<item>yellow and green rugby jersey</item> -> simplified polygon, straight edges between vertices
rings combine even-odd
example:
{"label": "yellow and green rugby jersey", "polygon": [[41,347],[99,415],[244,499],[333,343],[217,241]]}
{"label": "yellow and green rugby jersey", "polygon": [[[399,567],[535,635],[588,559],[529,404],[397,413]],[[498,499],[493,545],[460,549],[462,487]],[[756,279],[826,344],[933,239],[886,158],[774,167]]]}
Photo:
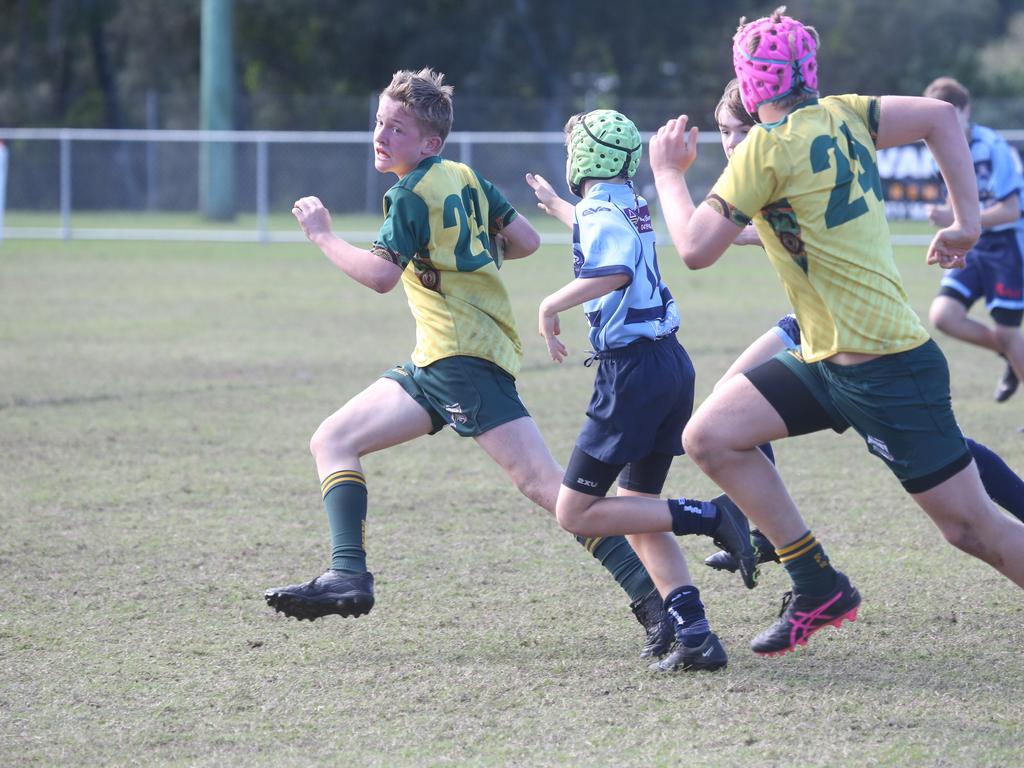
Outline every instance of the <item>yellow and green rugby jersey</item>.
{"label": "yellow and green rugby jersey", "polygon": [[509,297],[489,248],[489,236],[497,233],[518,215],[500,191],[464,164],[433,157],[424,160],[386,193],[384,200],[385,220],[371,251],[405,269],[401,279],[416,323],[416,344],[411,361],[421,368],[447,356],[465,355],[488,359],[515,377],[520,367],[522,352]]}
{"label": "yellow and green rugby jersey", "polygon": [[895,265],[876,160],[876,141],[880,104],[879,98],[845,95],[812,100],[796,106],[781,122],[754,127],[735,153],[705,202],[741,226],[752,220],[794,308],[801,328],[803,358],[811,363],[839,352],[890,354],[917,347],[930,337],[911,307]]}

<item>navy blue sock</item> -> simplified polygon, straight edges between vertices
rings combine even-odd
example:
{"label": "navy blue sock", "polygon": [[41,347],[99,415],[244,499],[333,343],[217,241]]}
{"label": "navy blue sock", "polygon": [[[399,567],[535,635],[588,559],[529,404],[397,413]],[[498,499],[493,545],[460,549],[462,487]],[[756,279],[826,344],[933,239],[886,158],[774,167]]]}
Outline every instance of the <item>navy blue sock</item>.
{"label": "navy blue sock", "polygon": [[683,498],[667,500],[672,519],[672,525],[673,533],[678,536],[691,534],[712,536],[718,525],[720,512],[713,502]]}
{"label": "navy blue sock", "polygon": [[774,453],[770,443],[765,443],[758,446],[761,451],[772,464],[776,464]]}
{"label": "navy blue sock", "polygon": [[665,599],[665,609],[674,622],[677,641],[688,647],[696,647],[701,645],[710,633],[710,627],[706,618],[704,606],[699,597],[699,589],[692,585],[686,585],[673,590]]}
{"label": "navy blue sock", "polygon": [[967,438],[967,443],[976,463],[986,492],[993,501],[1024,522],[1024,481],[1009,468],[1001,457],[982,444]]}

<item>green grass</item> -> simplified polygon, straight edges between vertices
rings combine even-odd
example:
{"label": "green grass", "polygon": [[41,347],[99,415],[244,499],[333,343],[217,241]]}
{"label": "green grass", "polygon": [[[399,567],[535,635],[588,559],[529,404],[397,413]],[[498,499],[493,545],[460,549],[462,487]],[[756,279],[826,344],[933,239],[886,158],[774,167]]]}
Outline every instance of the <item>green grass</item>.
{"label": "green grass", "polygon": [[[414,329],[400,290],[382,298],[348,281],[310,246],[10,241],[0,244],[0,735],[5,765],[447,765],[1010,765],[1020,757],[1024,606],[1020,591],[985,565],[951,549],[855,436],[815,435],[778,444],[779,464],[794,496],[837,564],[853,577],[865,598],[860,620],[838,632],[826,629],[798,653],[778,659],[755,658],[746,645],[775,615],[786,580],[779,568],[768,570],[756,592],[698,564],[714,547],[707,540],[683,539],[715,627],[730,651],[730,667],[719,673],[652,677],[636,656],[642,637],[623,595],[599,566],[543,512],[524,500],[472,442],[445,433],[366,458],[371,502],[367,544],[379,602],[368,618],[300,623],[276,615],[262,603],[263,588],[312,577],[326,565],[326,527],[307,441],[320,420],[411,350]],[[787,310],[784,296],[762,253],[739,249],[709,271],[687,273],[664,246],[663,271],[683,310],[682,337],[698,369],[698,401],[742,348]],[[593,370],[583,368],[584,324],[578,312],[562,317],[574,365],[551,365],[534,330],[538,300],[570,276],[565,249],[547,247],[527,261],[505,266],[527,352],[519,388],[558,458],[567,459],[589,394]],[[995,406],[990,393],[1002,366],[991,354],[940,338],[951,361],[955,407],[965,431],[1024,469],[1023,400]],[[939,278],[917,249],[901,249],[898,257],[914,306],[924,314]],[[715,493],[711,483],[683,458],[674,467],[667,489],[700,497]]]}

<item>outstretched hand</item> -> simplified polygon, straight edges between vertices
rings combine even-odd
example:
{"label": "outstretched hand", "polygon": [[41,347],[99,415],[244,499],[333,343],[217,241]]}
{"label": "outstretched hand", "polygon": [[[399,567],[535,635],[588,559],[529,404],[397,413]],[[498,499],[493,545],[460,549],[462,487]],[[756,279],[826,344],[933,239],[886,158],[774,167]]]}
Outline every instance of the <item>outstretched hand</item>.
{"label": "outstretched hand", "polygon": [[538,207],[547,214],[560,221],[568,227],[572,228],[575,209],[574,205],[557,194],[550,183],[543,177],[537,174],[527,173],[525,178],[527,183],[533,190],[538,201]]}
{"label": "outstretched hand", "polygon": [[653,173],[670,172],[683,173],[691,166],[697,156],[698,127],[688,128],[688,118],[685,114],[678,117],[671,119],[657,131],[650,141],[650,162]]}
{"label": "outstretched hand", "polygon": [[938,231],[934,237],[929,247],[926,259],[928,264],[937,264],[945,269],[965,267],[965,258],[967,253],[978,240],[978,232],[964,230],[955,220],[953,224]]}
{"label": "outstretched hand", "polygon": [[332,230],[331,215],[320,199],[314,196],[299,198],[293,205],[292,212],[307,238],[311,240],[320,235],[329,234]]}
{"label": "outstretched hand", "polygon": [[561,199],[547,180],[539,174],[527,173],[525,177],[527,183],[534,192],[538,202],[537,204],[540,209],[549,215],[555,215],[554,207]]}
{"label": "outstretched hand", "polygon": [[550,358],[557,363],[561,363],[567,356],[567,350],[563,343],[557,338],[560,334],[560,326],[558,314],[551,311],[542,303],[539,312],[539,335],[545,338]]}

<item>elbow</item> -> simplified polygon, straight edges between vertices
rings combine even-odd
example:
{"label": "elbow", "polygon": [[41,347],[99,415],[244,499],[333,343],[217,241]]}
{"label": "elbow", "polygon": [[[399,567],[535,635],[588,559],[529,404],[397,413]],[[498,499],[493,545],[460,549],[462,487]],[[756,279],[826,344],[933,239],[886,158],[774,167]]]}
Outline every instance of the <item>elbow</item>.
{"label": "elbow", "polygon": [[532,231],[528,236],[524,238],[520,244],[524,256],[529,256],[539,249],[541,242],[540,236],[538,232]]}
{"label": "elbow", "polygon": [[687,249],[679,251],[681,259],[686,267],[691,270],[698,270],[708,267],[712,262],[706,258],[701,253]]}
{"label": "elbow", "polygon": [[385,294],[389,292],[394,288],[398,281],[398,280],[389,275],[387,276],[375,276],[368,284],[370,288],[379,294]]}

